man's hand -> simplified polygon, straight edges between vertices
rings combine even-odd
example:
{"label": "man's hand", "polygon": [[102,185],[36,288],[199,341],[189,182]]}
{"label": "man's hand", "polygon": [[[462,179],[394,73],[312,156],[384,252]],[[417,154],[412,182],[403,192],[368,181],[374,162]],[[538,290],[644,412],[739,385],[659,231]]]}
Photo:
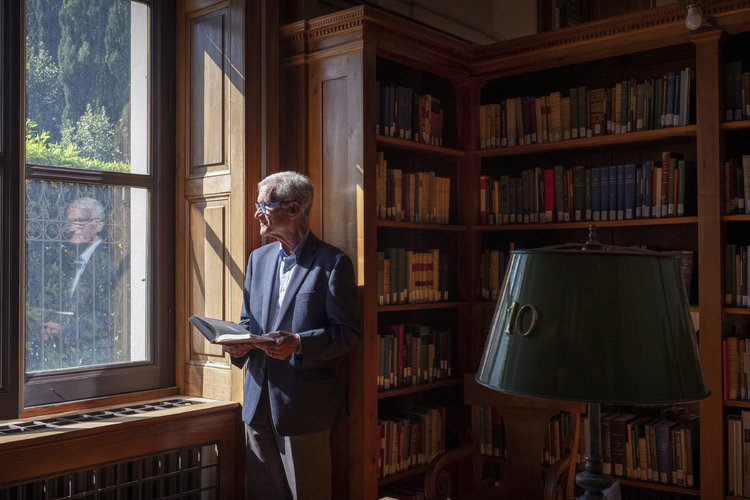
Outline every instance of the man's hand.
{"label": "man's hand", "polygon": [[300,347],[301,343],[299,335],[283,331],[277,331],[266,334],[266,336],[276,340],[276,344],[263,344],[258,347],[262,348],[270,357],[277,359],[286,359]]}
{"label": "man's hand", "polygon": [[244,357],[250,350],[257,348],[257,346],[253,344],[249,343],[241,343],[239,344],[230,344],[222,345],[223,351],[230,354],[230,356],[238,358]]}

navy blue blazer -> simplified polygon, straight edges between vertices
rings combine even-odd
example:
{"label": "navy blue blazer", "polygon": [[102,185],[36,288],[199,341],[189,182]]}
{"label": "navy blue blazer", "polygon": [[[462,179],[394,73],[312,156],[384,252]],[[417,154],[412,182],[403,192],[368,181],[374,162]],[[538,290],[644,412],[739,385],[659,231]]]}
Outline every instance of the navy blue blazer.
{"label": "navy blue blazer", "polygon": [[282,435],[296,435],[312,433],[331,427],[346,411],[346,354],[352,350],[361,339],[357,294],[353,265],[349,257],[340,250],[309,233],[298,253],[297,263],[275,320],[268,315],[273,309],[271,301],[278,297],[273,292],[279,265],[279,242],[268,244],[252,252],[249,257],[245,276],[244,297],[240,324],[253,333],[262,334],[280,330],[298,334],[301,340],[301,354],[294,353],[285,360],[269,358],[262,349],[250,350],[244,360],[247,369],[244,386],[242,420],[248,424],[253,418],[261,392],[263,380],[267,377],[272,418],[278,433]]}

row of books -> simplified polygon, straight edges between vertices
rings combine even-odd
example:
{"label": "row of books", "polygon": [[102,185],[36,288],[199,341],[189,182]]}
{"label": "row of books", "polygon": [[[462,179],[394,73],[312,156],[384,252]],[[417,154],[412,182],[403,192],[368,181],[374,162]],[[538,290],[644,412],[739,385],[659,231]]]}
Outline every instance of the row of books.
{"label": "row of books", "polygon": [[380,435],[380,446],[378,462],[379,476],[383,477],[403,471],[416,466],[430,463],[437,455],[445,450],[445,420],[446,410],[445,406],[414,406],[387,414],[380,414],[378,421],[378,427]]}
{"label": "row of books", "polygon": [[452,374],[452,351],[450,330],[436,330],[427,325],[409,324],[384,324],[379,326],[379,371],[377,380],[378,390],[386,390],[420,384],[449,378]]}
{"label": "row of books", "polygon": [[378,262],[378,305],[384,305],[444,301],[448,300],[449,296],[448,283],[448,262],[446,254],[441,254],[439,248],[421,252],[398,247],[385,249],[377,252]]}
{"label": "row of books", "polygon": [[695,122],[695,70],[688,67],[678,72],[670,72],[659,77],[640,81],[633,79],[621,81],[610,87],[591,89],[581,86],[570,88],[566,96],[561,90],[537,97],[525,96],[503,99],[499,102],[480,106],[479,123],[480,149],[554,142],[571,139],[687,125]]}
{"label": "row of books", "polygon": [[741,161],[735,158],[730,159],[722,163],[722,180],[724,207],[725,214],[750,214],[750,155],[743,155]]}
{"label": "row of books", "polygon": [[750,497],[750,411],[741,409],[741,413],[727,414],[727,495]]}
{"label": "row of books", "polygon": [[[497,300],[502,285],[509,258],[509,252],[498,250],[484,249],[480,256],[480,295],[483,300]],[[696,271],[695,264],[695,252],[691,250],[668,250],[663,252],[677,257],[679,261],[681,275],[688,299],[691,303],[695,303],[693,289],[693,277]]]}
{"label": "row of books", "polygon": [[[491,405],[479,405],[478,409],[479,423],[479,444],[480,454],[487,456],[500,457],[507,457],[505,428],[502,413],[502,409]],[[549,465],[554,464],[571,451],[570,413],[566,412],[561,412],[550,419],[546,431],[543,450],[539,450],[542,463]]]}
{"label": "row of books", "polygon": [[724,400],[733,400],[750,401],[750,338],[744,338],[744,335],[740,336],[733,335],[725,338],[722,342],[722,348],[723,364],[725,369],[724,388]]}
{"label": "row of books", "polygon": [[742,61],[733,61],[725,63],[725,121],[738,121],[750,118],[750,72],[744,72]]}
{"label": "row of books", "polygon": [[481,455],[499,457],[507,457],[505,430],[501,409],[490,405],[478,405],[479,429],[479,450]]}
{"label": "row of books", "polygon": [[518,175],[502,174],[496,177],[481,174],[479,190],[480,200],[479,224],[545,223],[554,222],[623,220],[682,216],[694,214],[697,206],[696,163],[681,158],[675,153],[663,152],[661,160],[647,161],[642,164],[628,164],[596,167],[578,166],[568,167],[559,165],[550,168],[538,167],[525,169]]}
{"label": "row of books", "polygon": [[696,252],[692,250],[668,250],[666,251],[662,251],[662,253],[673,255],[678,258],[681,273],[681,277],[685,288],[689,303],[693,304],[697,304],[697,290],[694,290],[693,279],[697,273],[697,266],[695,265],[697,261]]}
{"label": "row of books", "polygon": [[[508,263],[509,253],[502,250],[493,250],[485,248],[479,258],[479,274],[480,296],[486,300],[497,300],[500,292]],[[687,296],[691,304],[696,302],[693,290],[693,277],[696,271],[695,263],[696,259],[694,250],[663,250],[662,253],[673,255],[679,260],[680,272]]]}
{"label": "row of books", "polygon": [[377,81],[377,101],[378,119],[376,123],[376,133],[387,136],[439,146],[443,145],[444,112],[443,105],[440,99],[433,95],[425,93],[419,93],[410,87],[383,83]]}
{"label": "row of books", "polygon": [[480,295],[483,300],[497,300],[506,270],[509,256],[508,252],[498,250],[484,249],[480,257]]}
{"label": "row of books", "polygon": [[437,176],[434,171],[407,173],[401,169],[387,168],[387,162],[382,151],[377,153],[376,169],[377,175],[377,214],[380,219],[424,223],[448,224],[450,217],[450,198],[451,178]]}
{"label": "row of books", "polygon": [[725,305],[736,307],[750,307],[750,290],[748,284],[750,281],[750,266],[748,266],[748,253],[750,253],[750,245],[725,244],[724,281]]}
{"label": "row of books", "polygon": [[[623,412],[606,412],[601,415],[601,442],[604,473],[620,477],[685,487],[694,487],[698,485],[699,471],[699,420],[698,415],[686,413],[684,408],[677,407],[662,410],[655,414],[655,410],[646,410],[644,414]],[[583,415],[582,420],[582,431],[580,435],[577,460],[579,469],[583,465],[588,447],[588,415]]]}

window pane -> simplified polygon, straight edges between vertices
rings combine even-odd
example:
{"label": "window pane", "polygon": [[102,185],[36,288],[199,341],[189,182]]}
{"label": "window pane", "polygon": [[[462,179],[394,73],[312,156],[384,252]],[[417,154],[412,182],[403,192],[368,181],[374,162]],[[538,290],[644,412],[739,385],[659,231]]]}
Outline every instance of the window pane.
{"label": "window pane", "polygon": [[30,180],[27,184],[26,229],[26,373],[150,360],[147,323],[148,311],[147,257],[149,193],[146,189],[110,186],[99,186]]}
{"label": "window pane", "polygon": [[79,0],[74,2],[27,0],[26,5],[26,135],[26,157],[29,164],[138,173],[148,173],[149,94],[147,85],[150,80],[149,9],[147,5],[127,0]]}

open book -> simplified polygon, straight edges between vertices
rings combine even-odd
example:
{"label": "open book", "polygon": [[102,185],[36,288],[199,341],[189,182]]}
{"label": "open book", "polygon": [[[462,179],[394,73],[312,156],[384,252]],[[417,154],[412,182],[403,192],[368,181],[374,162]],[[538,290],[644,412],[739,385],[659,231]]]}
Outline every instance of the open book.
{"label": "open book", "polygon": [[194,315],[188,318],[204,336],[210,342],[216,344],[227,344],[250,343],[254,344],[275,343],[274,339],[267,337],[256,335],[246,330],[238,324],[217,319]]}

